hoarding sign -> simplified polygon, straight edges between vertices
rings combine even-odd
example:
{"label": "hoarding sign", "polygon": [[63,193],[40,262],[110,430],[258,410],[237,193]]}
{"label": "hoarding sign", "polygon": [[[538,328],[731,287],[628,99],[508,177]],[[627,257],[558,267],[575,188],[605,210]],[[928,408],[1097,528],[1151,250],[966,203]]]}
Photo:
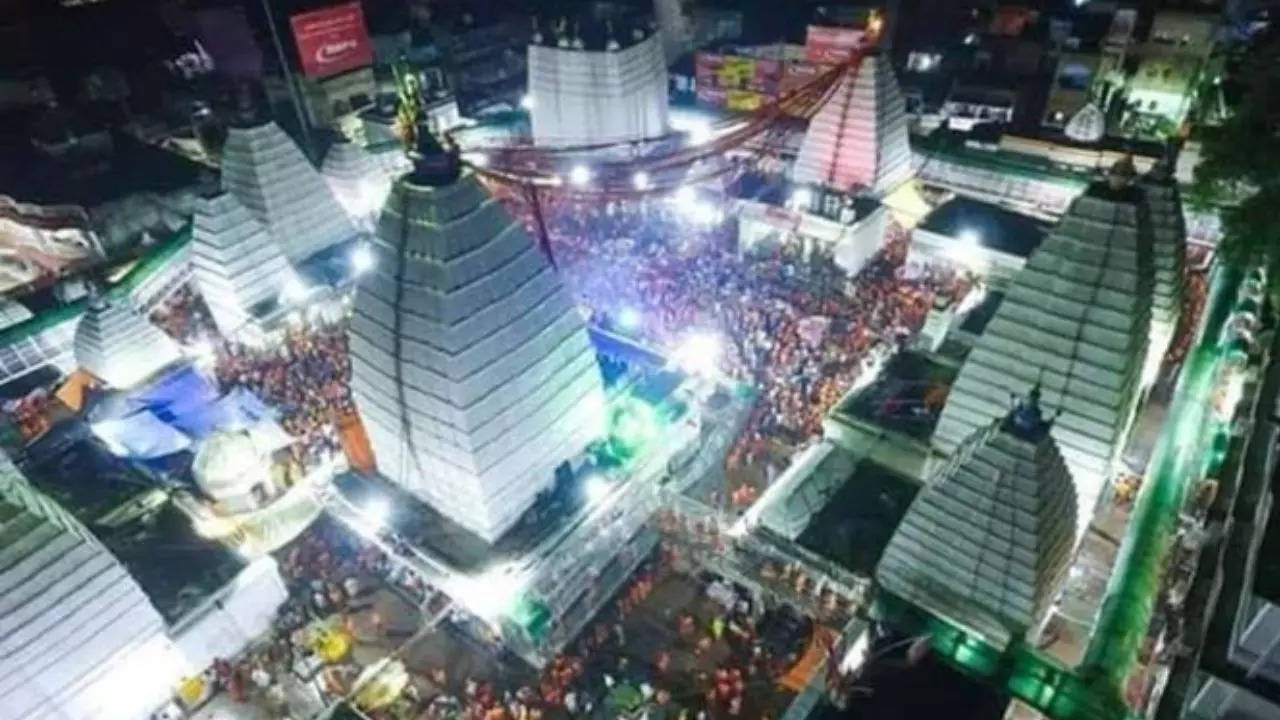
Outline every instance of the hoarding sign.
{"label": "hoarding sign", "polygon": [[865,36],[864,30],[855,28],[815,26],[810,25],[807,29],[805,48],[807,61],[819,63],[839,63],[847,61],[863,43]]}
{"label": "hoarding sign", "polygon": [[726,91],[718,88],[703,85],[699,85],[697,89],[696,96],[698,102],[707,105],[714,107],[724,107],[726,102],[727,96]]}
{"label": "hoarding sign", "polygon": [[326,76],[369,65],[373,59],[373,52],[358,1],[297,14],[290,18],[304,74],[308,76]]}
{"label": "hoarding sign", "polygon": [[770,96],[776,96],[779,90],[783,67],[782,62],[775,59],[757,59],[754,68],[755,72],[752,84],[752,89]]}
{"label": "hoarding sign", "polygon": [[746,89],[755,76],[755,59],[750,57],[730,56],[724,58],[718,76],[718,85],[722,88],[732,90]]}
{"label": "hoarding sign", "polygon": [[698,52],[695,56],[695,75],[700,85],[710,85],[716,83],[716,78],[724,61],[724,56],[712,53]]}
{"label": "hoarding sign", "polygon": [[749,112],[757,110],[764,104],[764,97],[759,93],[748,90],[727,90],[725,107],[731,111]]}

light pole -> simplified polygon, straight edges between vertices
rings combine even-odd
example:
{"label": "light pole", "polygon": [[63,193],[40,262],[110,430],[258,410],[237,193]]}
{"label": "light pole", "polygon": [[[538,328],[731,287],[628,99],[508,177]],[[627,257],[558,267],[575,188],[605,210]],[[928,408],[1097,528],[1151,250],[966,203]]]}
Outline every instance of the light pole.
{"label": "light pole", "polygon": [[282,76],[291,96],[308,158],[317,161],[314,156],[315,148],[311,138],[310,129],[301,107],[301,97],[294,83],[282,45],[269,0],[261,0],[262,7],[272,36],[274,46],[276,50]]}

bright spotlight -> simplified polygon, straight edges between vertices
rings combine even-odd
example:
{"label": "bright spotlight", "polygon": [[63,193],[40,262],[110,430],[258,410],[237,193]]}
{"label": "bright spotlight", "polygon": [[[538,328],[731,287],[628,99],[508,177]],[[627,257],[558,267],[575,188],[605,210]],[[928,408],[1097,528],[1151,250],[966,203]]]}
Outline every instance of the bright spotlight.
{"label": "bright spotlight", "polygon": [[374,498],[365,502],[361,510],[361,514],[370,524],[374,528],[379,529],[385,526],[390,517],[391,510],[388,501],[382,498]]}
{"label": "bright spotlight", "polygon": [[532,110],[536,104],[534,98],[531,94],[526,94],[522,96],[520,103],[521,107],[526,110]]}
{"label": "bright spotlight", "polygon": [[714,377],[718,372],[722,347],[719,335],[704,331],[695,331],[685,338],[672,355],[672,360],[676,365],[689,374],[705,377]]}
{"label": "bright spotlight", "polygon": [[649,175],[644,171],[637,171],[633,176],[633,184],[636,190],[643,191],[648,190],[651,186],[651,181]]}
{"label": "bright spotlight", "polygon": [[591,171],[585,165],[576,165],[571,170],[569,174],[569,182],[576,187],[581,187],[585,186],[591,181],[592,175]]}
{"label": "bright spotlight", "polygon": [[469,161],[474,167],[483,168],[489,166],[489,158],[487,154],[483,153],[473,153],[468,156]]}
{"label": "bright spotlight", "polygon": [[697,195],[692,187],[682,185],[673,194],[672,199],[677,206],[683,209],[689,208],[696,204],[697,200]]}
{"label": "bright spotlight", "polygon": [[607,479],[600,475],[590,475],[584,479],[584,494],[589,505],[596,506],[603,502],[609,495],[611,488]]}
{"label": "bright spotlight", "polygon": [[709,142],[712,138],[712,132],[708,123],[704,121],[691,122],[688,128],[688,140],[691,145],[700,145]]}
{"label": "bright spotlight", "polygon": [[966,247],[976,247],[980,245],[982,240],[981,234],[977,230],[970,228],[960,231],[958,238]]}
{"label": "bright spotlight", "polygon": [[813,195],[810,189],[801,187],[795,190],[791,196],[791,203],[794,207],[802,209],[808,209],[811,205],[813,199]]}
{"label": "bright spotlight", "polygon": [[625,307],[619,312],[618,319],[618,326],[624,330],[633,331],[639,328],[642,322],[642,316],[636,309],[629,307]]}
{"label": "bright spotlight", "polygon": [[286,303],[296,303],[305,299],[309,290],[304,281],[295,272],[289,272],[283,282],[281,292],[281,298]]}
{"label": "bright spotlight", "polygon": [[523,583],[518,575],[509,568],[497,566],[488,569],[477,576],[457,576],[454,580],[451,595],[468,610],[480,618],[491,622],[497,620],[514,608],[523,592]]}
{"label": "bright spotlight", "polygon": [[371,270],[376,264],[376,258],[370,246],[365,243],[360,243],[353,249],[351,257],[351,264],[355,273],[359,275]]}
{"label": "bright spotlight", "polygon": [[203,337],[198,339],[187,347],[188,355],[191,357],[200,365],[209,366],[213,365],[216,359],[216,351],[212,342],[206,338]]}

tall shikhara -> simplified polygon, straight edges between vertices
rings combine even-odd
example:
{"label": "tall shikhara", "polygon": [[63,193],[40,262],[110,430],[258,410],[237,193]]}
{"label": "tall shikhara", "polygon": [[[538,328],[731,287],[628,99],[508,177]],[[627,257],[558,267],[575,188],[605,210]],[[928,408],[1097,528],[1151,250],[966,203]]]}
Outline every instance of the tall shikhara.
{"label": "tall shikhara", "polygon": [[1131,168],[1117,167],[1107,182],[1097,182],[1073,202],[1058,224],[1015,277],[995,315],[972,350],[953,385],[933,438],[935,446],[949,454],[974,432],[1004,414],[1010,393],[1022,393],[1035,383],[1042,385],[1045,404],[1060,414],[1051,431],[1076,481],[1082,532],[1111,475],[1134,414],[1151,325],[1154,266],[1152,229],[1142,190],[1131,184]]}
{"label": "tall shikhara", "polygon": [[434,506],[452,520],[490,543],[500,537],[553,481],[555,468],[584,450],[589,441],[603,433],[604,390],[584,324],[560,279],[528,234],[469,173],[459,176],[456,165],[425,171],[420,167],[394,184],[380,217],[375,241],[376,269],[361,277],[350,327],[353,390],[373,448],[380,473]]}
{"label": "tall shikhara", "polygon": [[192,260],[193,277],[220,333],[229,336],[255,318],[253,310],[256,305],[275,298],[291,270],[282,252],[261,224],[230,193],[221,193],[215,196],[202,198],[197,202],[193,219]]}
{"label": "tall shikhara", "polygon": [[844,74],[811,120],[803,140],[793,174],[794,183],[826,186],[843,192],[860,191],[881,195],[892,190],[911,176],[911,155],[904,101],[888,60],[876,54],[869,54]]}
{"label": "tall shikhara", "polygon": [[979,635],[999,648],[1033,628],[1049,607],[1070,563],[1076,520],[1076,502],[1072,478],[1041,411],[1037,389],[1032,391],[1013,411],[971,434],[957,449],[941,476],[921,492],[904,516],[878,564],[876,576],[881,589]]}
{"label": "tall shikhara", "polygon": [[78,365],[113,388],[123,389],[132,388],[182,358],[181,353],[176,343],[161,330],[146,319],[125,298],[111,298],[95,292],[77,326],[74,338],[74,355]]}
{"label": "tall shikhara", "polygon": [[221,163],[223,189],[235,196],[268,230],[291,262],[297,263],[333,245],[350,239],[356,235],[356,230],[320,175],[290,138],[273,121],[244,127],[231,127],[223,149]]}

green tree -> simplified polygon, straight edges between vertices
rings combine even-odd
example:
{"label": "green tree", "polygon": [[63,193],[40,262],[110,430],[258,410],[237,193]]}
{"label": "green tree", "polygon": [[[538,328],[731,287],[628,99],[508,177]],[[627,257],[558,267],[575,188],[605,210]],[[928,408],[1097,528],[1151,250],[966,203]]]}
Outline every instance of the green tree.
{"label": "green tree", "polygon": [[1251,41],[1226,79],[1230,92],[1236,99],[1229,115],[1220,126],[1203,128],[1202,137],[1202,159],[1195,171],[1191,197],[1200,206],[1220,207],[1224,234],[1219,250],[1224,261],[1237,266],[1261,265],[1268,268],[1272,288],[1280,288],[1280,208],[1280,30],[1272,28]]}

